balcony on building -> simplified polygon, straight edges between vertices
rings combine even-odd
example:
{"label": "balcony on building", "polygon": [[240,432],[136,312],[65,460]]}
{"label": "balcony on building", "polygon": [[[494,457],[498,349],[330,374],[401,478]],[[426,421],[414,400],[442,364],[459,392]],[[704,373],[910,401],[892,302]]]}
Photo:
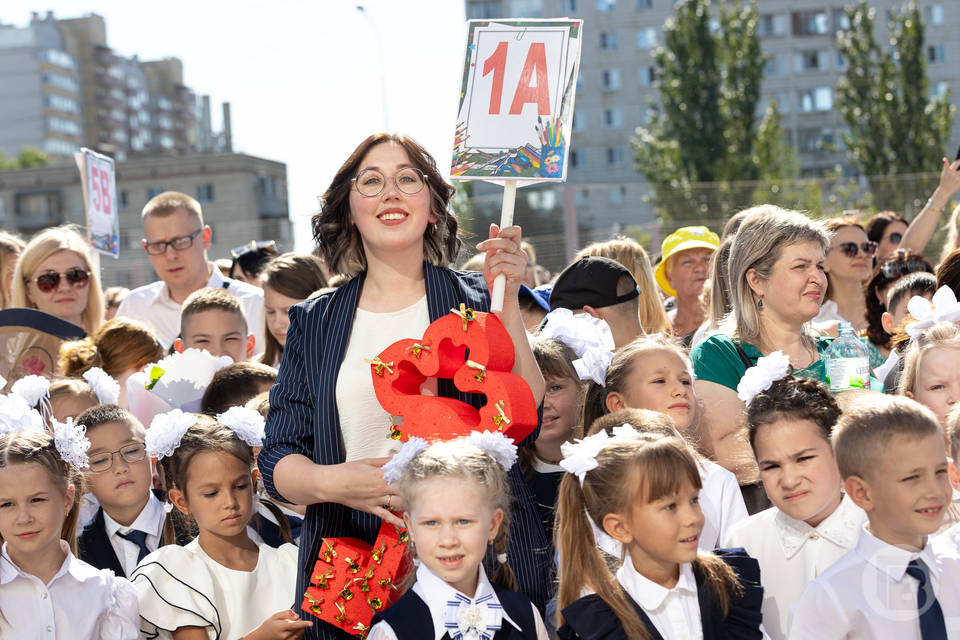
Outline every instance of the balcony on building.
{"label": "balcony on building", "polygon": [[14,206],[17,226],[20,231],[30,232],[62,224],[63,220],[62,207],[62,195],[60,189],[34,189],[20,191],[14,194]]}

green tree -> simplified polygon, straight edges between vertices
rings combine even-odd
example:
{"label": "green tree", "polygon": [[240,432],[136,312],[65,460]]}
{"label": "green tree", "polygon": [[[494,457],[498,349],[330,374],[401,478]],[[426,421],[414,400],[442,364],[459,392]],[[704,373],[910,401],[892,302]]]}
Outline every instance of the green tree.
{"label": "green tree", "polygon": [[[836,105],[850,131],[842,134],[849,159],[859,171],[868,177],[877,207],[904,210],[912,200],[933,190],[955,112],[948,94],[930,100],[924,48],[924,27],[919,8],[912,0],[899,10],[891,12],[889,22],[890,41],[881,45],[874,38],[875,10],[863,2],[846,10],[850,28],[839,33],[838,47],[848,66],[837,85]],[[884,176],[931,173],[930,180],[896,181]]]}
{"label": "green tree", "polygon": [[48,166],[48,158],[47,154],[34,147],[26,146],[20,149],[17,158],[12,158],[0,150],[0,170],[13,170],[29,168],[38,168]]}
{"label": "green tree", "polygon": [[651,182],[654,207],[663,227],[705,218],[721,220],[737,209],[752,205],[757,180],[795,176],[796,164],[793,151],[786,145],[777,107],[769,107],[759,125],[756,118],[765,61],[757,33],[757,12],[755,2],[744,5],[739,0],[720,6],[718,22],[711,24],[710,0],[681,0],[664,28],[665,45],[654,51],[661,110],[652,109],[648,127],[639,127],[633,142],[635,167]]}

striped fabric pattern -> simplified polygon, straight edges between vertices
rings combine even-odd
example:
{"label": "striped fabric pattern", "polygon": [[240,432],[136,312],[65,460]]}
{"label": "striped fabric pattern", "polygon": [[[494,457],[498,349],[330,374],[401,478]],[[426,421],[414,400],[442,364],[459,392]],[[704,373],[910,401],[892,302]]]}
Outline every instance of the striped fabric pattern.
{"label": "striped fabric pattern", "polygon": [[[273,483],[273,472],[277,463],[286,455],[301,454],[322,465],[344,463],[344,449],[335,397],[336,380],[347,346],[364,276],[361,274],[336,290],[290,309],[290,325],[277,381],[270,393],[270,410],[263,447],[257,463],[268,492],[282,500]],[[518,466],[514,465],[508,474],[512,497],[508,559],[523,593],[542,611],[552,594],[552,558],[548,549],[548,538],[537,513],[535,502]],[[297,589],[298,599],[305,591],[323,537],[354,537],[373,543],[381,522],[378,517],[334,503],[319,503],[307,507],[301,535]],[[489,294],[481,273],[453,271],[424,263],[425,284],[431,323],[462,303],[478,311],[489,311]],[[313,639],[346,639],[352,636],[301,612],[299,599],[293,607],[304,619],[312,619],[316,623],[304,636]],[[440,380],[439,395],[460,399],[480,407],[483,397],[459,392],[450,380]],[[533,442],[539,434],[536,429],[522,444]]]}

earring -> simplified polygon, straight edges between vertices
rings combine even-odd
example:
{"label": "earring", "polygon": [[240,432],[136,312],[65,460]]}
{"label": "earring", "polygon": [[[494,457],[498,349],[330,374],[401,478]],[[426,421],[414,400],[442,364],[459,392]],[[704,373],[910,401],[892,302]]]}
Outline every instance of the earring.
{"label": "earring", "polygon": [[756,305],[758,309],[762,309],[763,307],[763,302],[762,298],[757,301]]}

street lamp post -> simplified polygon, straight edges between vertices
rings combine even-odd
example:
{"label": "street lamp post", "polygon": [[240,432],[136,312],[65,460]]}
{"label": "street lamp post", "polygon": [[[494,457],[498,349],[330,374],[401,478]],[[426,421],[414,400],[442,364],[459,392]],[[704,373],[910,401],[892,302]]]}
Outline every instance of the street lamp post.
{"label": "street lamp post", "polygon": [[384,131],[389,132],[388,104],[387,95],[386,70],[384,61],[383,46],[380,36],[379,30],[373,16],[369,13],[364,5],[358,4],[355,9],[366,17],[371,27],[377,47],[380,69],[380,90],[381,96]]}

